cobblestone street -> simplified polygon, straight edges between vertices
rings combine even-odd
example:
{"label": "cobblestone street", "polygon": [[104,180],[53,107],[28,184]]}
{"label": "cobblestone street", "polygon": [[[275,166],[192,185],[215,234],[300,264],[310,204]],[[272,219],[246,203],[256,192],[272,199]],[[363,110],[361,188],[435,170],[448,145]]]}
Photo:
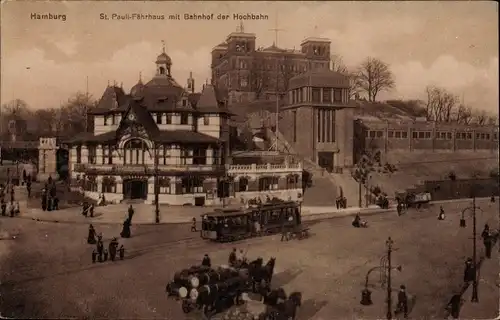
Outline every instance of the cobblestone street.
{"label": "cobblestone street", "polygon": [[[309,239],[280,242],[280,236],[263,237],[232,244],[217,244],[202,241],[197,234],[190,233],[188,225],[133,226],[131,239],[119,240],[127,248],[125,261],[92,265],[91,260],[92,247],[86,244],[87,226],[46,223],[20,219],[1,219],[2,227],[7,230],[15,230],[19,235],[15,240],[9,241],[10,253],[3,257],[2,302],[2,315],[19,318],[29,317],[152,318],[180,320],[185,318],[179,305],[165,296],[165,286],[176,271],[200,262],[203,254],[209,253],[214,264],[226,264],[229,252],[232,246],[246,250],[248,259],[278,257],[272,286],[284,286],[287,292],[302,291],[303,304],[299,311],[298,320],[362,318],[384,318],[386,311],[386,292],[381,287],[379,273],[375,272],[370,277],[373,305],[366,307],[359,304],[367,270],[379,265],[380,258],[386,253],[385,241],[389,235],[394,241],[393,266],[402,265],[402,272],[393,271],[394,302],[400,285],[404,284],[413,302],[410,318],[443,318],[446,304],[462,283],[464,260],[472,254],[472,219],[467,216],[467,228],[459,228],[460,211],[467,203],[443,205],[447,215],[446,221],[437,221],[438,206],[418,211],[411,211],[399,218],[396,213],[368,216],[369,229],[356,229],[351,226],[351,217],[312,222],[310,227],[313,234]],[[480,205],[484,213],[478,213],[478,234],[486,222],[497,229],[496,216],[499,207],[483,200]],[[107,242],[121,230],[119,226],[99,225],[97,231],[102,232]],[[486,305],[481,314],[495,316],[499,306]],[[478,239],[478,252],[480,257],[484,255],[482,241]],[[497,249],[492,259],[484,262],[484,268],[496,261]],[[485,281],[494,284],[497,279],[485,279],[479,285],[481,291]]]}

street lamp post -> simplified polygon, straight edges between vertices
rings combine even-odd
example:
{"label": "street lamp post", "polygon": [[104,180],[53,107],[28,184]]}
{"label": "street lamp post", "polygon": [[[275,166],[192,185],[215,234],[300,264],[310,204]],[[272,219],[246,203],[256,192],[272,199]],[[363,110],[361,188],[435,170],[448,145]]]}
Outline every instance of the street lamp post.
{"label": "street lamp post", "polygon": [[155,145],[155,149],[154,174],[154,185],[155,205],[155,223],[160,223],[159,198],[159,183],[158,179],[159,163],[159,158],[158,147],[159,146]]}
{"label": "street lamp post", "polygon": [[387,271],[388,275],[387,282],[387,311],[386,318],[389,320],[393,319],[392,318],[392,292],[391,283],[392,267],[391,263],[392,263],[391,258],[393,241],[390,236],[386,241],[387,251],[387,264],[388,262]]}

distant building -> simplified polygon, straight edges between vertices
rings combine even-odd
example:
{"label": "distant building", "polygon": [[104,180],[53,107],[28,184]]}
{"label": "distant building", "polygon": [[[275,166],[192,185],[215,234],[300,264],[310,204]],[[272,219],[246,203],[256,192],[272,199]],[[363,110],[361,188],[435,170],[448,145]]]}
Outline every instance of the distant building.
{"label": "distant building", "polygon": [[212,75],[212,84],[227,91],[230,104],[241,102],[248,102],[258,99],[274,99],[277,94],[283,97],[288,88],[289,80],[298,74],[315,69],[328,69],[330,64],[330,40],[322,38],[306,38],[300,45],[300,50],[279,48],[275,43],[265,48],[257,46],[255,33],[245,33],[242,25],[237,31],[229,34],[226,40],[213,48],[211,65]]}

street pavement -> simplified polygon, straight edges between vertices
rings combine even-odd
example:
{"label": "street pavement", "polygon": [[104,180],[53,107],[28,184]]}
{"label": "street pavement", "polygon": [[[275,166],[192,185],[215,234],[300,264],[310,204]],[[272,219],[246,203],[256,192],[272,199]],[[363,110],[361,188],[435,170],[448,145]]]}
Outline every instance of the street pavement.
{"label": "street pavement", "polygon": [[[226,264],[231,247],[245,249],[248,259],[277,257],[277,263],[272,286],[283,286],[287,292],[302,291],[304,301],[296,320],[363,318],[384,318],[386,313],[386,291],[381,286],[379,272],[372,273],[369,281],[373,305],[363,306],[359,304],[367,270],[380,264],[380,258],[386,253],[385,242],[389,235],[394,240],[393,266],[402,265],[402,271],[393,271],[394,307],[399,286],[405,284],[412,301],[410,318],[445,318],[444,309],[450,298],[462,285],[464,260],[472,254],[471,218],[467,216],[467,228],[459,228],[460,211],[470,204],[460,202],[442,204],[448,216],[445,221],[437,221],[438,206],[420,210],[411,210],[400,218],[394,213],[368,216],[369,229],[356,229],[351,226],[352,217],[309,222],[312,235],[309,239],[280,242],[280,236],[256,238],[234,243],[220,244],[203,241],[196,233],[191,233],[187,225],[166,224],[160,225],[132,225],[132,239],[118,239],[126,247],[126,260],[92,265],[91,256],[92,246],[86,244],[87,225],[38,222],[25,219],[0,218],[1,228],[9,234],[16,235],[15,239],[4,237],[1,257],[2,278],[0,311],[4,316],[19,318],[140,318],[181,320],[185,318],[178,303],[166,297],[165,286],[176,271],[200,263],[205,252],[210,255],[214,264]],[[481,306],[471,306],[467,298],[462,310],[466,314],[475,314],[478,307],[486,318],[493,318],[497,313],[499,304],[491,305],[496,292],[487,290],[487,285],[497,283],[487,272],[495,260],[484,261],[480,289]],[[478,213],[478,234],[485,222],[493,228],[497,228],[498,205],[484,202],[480,205],[484,213]],[[115,224],[96,225],[97,231],[103,233],[106,246],[112,237],[118,236],[121,228]],[[484,256],[483,244],[478,240],[478,256]],[[499,258],[495,249],[494,259]]]}

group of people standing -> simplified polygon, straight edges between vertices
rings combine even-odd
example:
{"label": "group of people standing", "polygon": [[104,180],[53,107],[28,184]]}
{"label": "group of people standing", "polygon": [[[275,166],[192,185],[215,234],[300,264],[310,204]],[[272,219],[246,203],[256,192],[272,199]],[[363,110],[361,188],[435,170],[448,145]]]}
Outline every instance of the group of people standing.
{"label": "group of people standing", "polygon": [[57,195],[57,188],[54,180],[49,176],[48,180],[46,182],[42,191],[41,202],[42,210],[45,211],[49,211],[58,210],[59,208],[59,199]]}
{"label": "group of people standing", "polygon": [[108,260],[108,256],[111,261],[115,261],[118,253],[120,260],[124,260],[125,250],[124,245],[119,245],[116,237],[111,240],[108,246],[108,250],[104,248],[104,243],[102,237],[102,233],[98,234],[97,235],[92,223],[89,228],[87,243],[92,245],[95,244],[96,248],[92,252],[92,263],[100,262],[104,262]]}

